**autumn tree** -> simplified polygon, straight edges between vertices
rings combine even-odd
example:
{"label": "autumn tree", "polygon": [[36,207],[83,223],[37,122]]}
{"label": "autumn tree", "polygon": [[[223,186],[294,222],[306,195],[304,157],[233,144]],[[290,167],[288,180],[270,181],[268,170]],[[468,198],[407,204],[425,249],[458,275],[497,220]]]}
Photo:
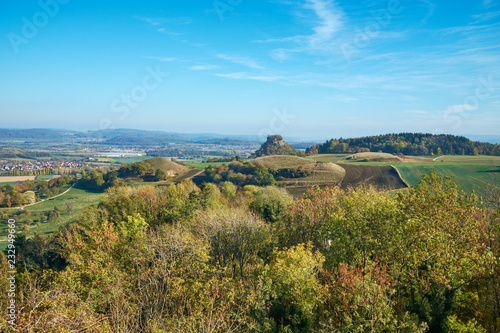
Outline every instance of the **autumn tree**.
{"label": "autumn tree", "polygon": [[315,326],[316,311],[321,303],[322,299],[323,288],[318,279],[318,275],[322,268],[324,257],[318,252],[314,252],[310,244],[299,244],[299,245],[280,251],[275,251],[273,259],[268,268],[266,275],[271,280],[272,286],[272,298],[270,311],[270,315],[274,320],[277,327],[281,331],[304,332],[313,330]]}
{"label": "autumn tree", "polygon": [[238,267],[240,276],[243,277],[245,268],[251,261],[256,259],[259,252],[265,250],[266,246],[270,239],[269,231],[265,223],[254,214],[244,209],[238,208],[221,208],[198,213],[196,217],[194,227],[198,234],[204,238],[210,245],[210,252],[213,262],[223,267],[232,267],[234,277]]}

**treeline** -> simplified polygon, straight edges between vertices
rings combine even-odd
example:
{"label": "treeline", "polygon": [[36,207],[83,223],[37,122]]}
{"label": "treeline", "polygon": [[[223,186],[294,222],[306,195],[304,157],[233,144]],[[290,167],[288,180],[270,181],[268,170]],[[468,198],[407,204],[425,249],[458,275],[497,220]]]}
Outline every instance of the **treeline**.
{"label": "treeline", "polygon": [[[294,201],[282,188],[247,186],[239,190],[230,183],[223,183],[220,189],[212,183],[198,187],[190,181],[166,187],[116,188],[97,207],[89,206],[75,223],[50,236],[27,239],[21,236],[16,239],[17,261],[16,287],[17,331],[71,331],[86,328],[88,332],[448,332],[500,332],[500,258],[499,201],[492,201],[492,208],[481,208],[476,196],[465,196],[451,180],[431,174],[416,186],[405,192],[379,193],[372,189],[312,188],[303,199]],[[0,289],[8,290],[8,265],[5,255],[0,255]],[[0,306],[7,309],[7,293],[0,293]],[[1,316],[0,325],[7,326],[7,316]]]}
{"label": "treeline", "polygon": [[224,182],[230,182],[238,186],[252,185],[263,186],[274,185],[278,181],[285,179],[308,177],[312,172],[304,169],[300,166],[296,168],[283,168],[277,170],[265,167],[265,166],[259,163],[255,164],[251,162],[243,162],[241,159],[227,164],[209,166],[205,168],[205,177],[201,179],[201,181],[218,184]]}
{"label": "treeline", "polygon": [[24,170],[16,169],[12,171],[2,171],[1,174],[3,176],[30,176],[53,175],[76,175],[81,172],[81,168],[63,168],[57,167],[55,168],[47,168],[39,170]]}
{"label": "treeline", "polygon": [[123,163],[119,169],[110,168],[110,170],[106,172],[101,170],[93,170],[87,173],[82,170],[82,175],[81,186],[84,188],[96,191],[101,191],[111,187],[116,187],[124,185],[123,179],[133,178],[140,181],[150,182],[163,180],[167,177],[164,171],[160,169],[154,169],[149,163],[140,161],[130,164]]}
{"label": "treeline", "polygon": [[70,183],[74,182],[77,179],[68,177],[67,175],[64,175],[56,179],[35,181],[29,181],[15,185],[6,184],[0,186],[0,207],[16,207],[37,202],[42,198],[44,199],[59,194],[61,188]]}
{"label": "treeline", "polygon": [[237,155],[242,153],[240,151],[220,150],[207,150],[191,148],[183,147],[181,148],[174,148],[160,149],[147,151],[147,155],[153,157],[172,157],[181,158],[186,157],[197,158],[201,158],[207,156],[225,156],[229,157]]}
{"label": "treeline", "polygon": [[52,155],[51,153],[47,152],[26,151],[8,150],[4,149],[0,149],[0,158],[21,158],[32,159],[42,157],[51,157]]}
{"label": "treeline", "polygon": [[398,134],[391,134],[358,138],[346,139],[330,140],[320,145],[316,145],[306,149],[306,154],[351,153],[364,152],[369,151],[374,152],[395,153],[393,154],[401,153],[405,155],[423,155],[421,156],[433,155],[500,155],[500,145],[480,142],[475,142],[461,136],[447,135],[437,135],[417,133],[402,133]]}
{"label": "treeline", "polygon": [[243,160],[241,157],[237,156],[232,156],[230,157],[212,158],[207,158],[202,162],[205,163],[217,163],[221,162],[223,163],[238,162],[243,162]]}

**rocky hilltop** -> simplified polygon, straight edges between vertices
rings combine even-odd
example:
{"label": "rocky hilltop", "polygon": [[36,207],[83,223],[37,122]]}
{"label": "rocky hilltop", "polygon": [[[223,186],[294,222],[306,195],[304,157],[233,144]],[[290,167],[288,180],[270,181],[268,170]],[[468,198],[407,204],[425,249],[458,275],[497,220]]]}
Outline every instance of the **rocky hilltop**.
{"label": "rocky hilltop", "polygon": [[294,150],[292,146],[285,141],[281,135],[268,135],[267,139],[255,153],[256,158],[257,157],[275,155],[298,155],[300,151]]}

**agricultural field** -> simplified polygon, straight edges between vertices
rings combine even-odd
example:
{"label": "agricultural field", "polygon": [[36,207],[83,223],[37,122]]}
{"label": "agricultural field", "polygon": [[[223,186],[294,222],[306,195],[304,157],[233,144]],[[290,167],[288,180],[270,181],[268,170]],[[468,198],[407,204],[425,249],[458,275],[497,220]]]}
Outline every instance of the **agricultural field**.
{"label": "agricultural field", "polygon": [[421,174],[426,174],[433,170],[440,176],[452,176],[454,180],[460,187],[463,191],[470,194],[474,191],[481,196],[487,196],[488,188],[492,183],[500,181],[500,164],[495,165],[481,164],[438,163],[429,164],[416,163],[401,164],[396,166],[400,172],[403,179],[407,181],[412,186],[416,185],[421,179]]}
{"label": "agricultural field", "polygon": [[304,186],[325,185],[332,185],[339,184],[345,176],[346,172],[344,168],[336,164],[327,162],[318,162],[314,164],[309,164],[303,165],[303,169],[311,171],[310,175],[306,177],[292,179],[280,181],[277,182],[280,184],[286,184],[287,186],[294,185]]}
{"label": "agricultural field", "polygon": [[0,176],[0,185],[11,184],[15,184],[19,182],[29,181],[31,180],[35,180],[36,176]]}
{"label": "agricultural field", "polygon": [[364,152],[362,153],[358,153],[351,155],[347,155],[338,160],[339,163],[344,162],[402,162],[403,159],[395,155],[384,153]]}
{"label": "agricultural field", "polygon": [[259,163],[264,165],[266,167],[272,169],[290,168],[295,167],[308,165],[313,163],[308,159],[294,156],[278,155],[273,156],[269,156],[259,157],[249,161],[255,164]]}
{"label": "agricultural field", "polygon": [[197,169],[201,169],[202,170],[209,166],[216,165],[228,164],[228,162],[213,162],[209,163],[195,162],[182,162],[187,166],[192,167]]}
{"label": "agricultural field", "polygon": [[453,156],[447,155],[449,156],[443,156],[436,158],[436,161],[442,161],[450,163],[473,164],[478,165],[476,164],[496,165],[500,166],[500,156]]}
{"label": "agricultural field", "polygon": [[317,161],[328,162],[336,163],[340,159],[347,155],[345,154],[317,154],[315,155],[311,155],[306,157],[306,158],[313,159]]}
{"label": "agricultural field", "polygon": [[37,177],[36,175],[36,180],[49,180],[57,177],[55,176],[57,175],[38,175]]}
{"label": "agricultural field", "polygon": [[500,181],[500,157],[496,156],[465,156],[448,155],[437,157],[418,157],[408,156],[401,161],[374,161],[373,159],[345,158],[337,162],[342,166],[346,168],[350,165],[376,166],[393,166],[398,169],[402,177],[410,186],[414,186],[422,179],[421,174],[428,174],[432,169],[440,176],[453,176],[455,182],[459,185],[461,189],[470,194],[474,191],[481,196],[486,195],[490,184]]}
{"label": "agricultural field", "polygon": [[120,164],[122,163],[129,164],[142,161],[146,159],[150,158],[150,156],[136,156],[132,157],[112,157],[113,163]]}
{"label": "agricultural field", "polygon": [[341,166],[347,171],[341,183],[341,187],[344,188],[354,187],[360,185],[370,185],[382,190],[392,190],[406,188],[407,186],[398,174],[397,170],[393,167],[389,165],[374,166],[370,165],[341,164]]}

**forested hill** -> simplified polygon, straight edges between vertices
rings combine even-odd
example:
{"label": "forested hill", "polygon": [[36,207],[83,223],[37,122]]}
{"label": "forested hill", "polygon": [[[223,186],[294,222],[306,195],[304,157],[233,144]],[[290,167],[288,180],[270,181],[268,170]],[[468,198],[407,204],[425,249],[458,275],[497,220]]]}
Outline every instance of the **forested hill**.
{"label": "forested hill", "polygon": [[306,150],[306,154],[345,153],[351,153],[371,151],[372,152],[399,153],[407,155],[500,155],[500,145],[472,141],[462,136],[446,135],[437,135],[418,133],[401,133],[399,134],[390,134],[358,138],[342,139],[333,139],[325,142],[324,144],[312,146]]}

